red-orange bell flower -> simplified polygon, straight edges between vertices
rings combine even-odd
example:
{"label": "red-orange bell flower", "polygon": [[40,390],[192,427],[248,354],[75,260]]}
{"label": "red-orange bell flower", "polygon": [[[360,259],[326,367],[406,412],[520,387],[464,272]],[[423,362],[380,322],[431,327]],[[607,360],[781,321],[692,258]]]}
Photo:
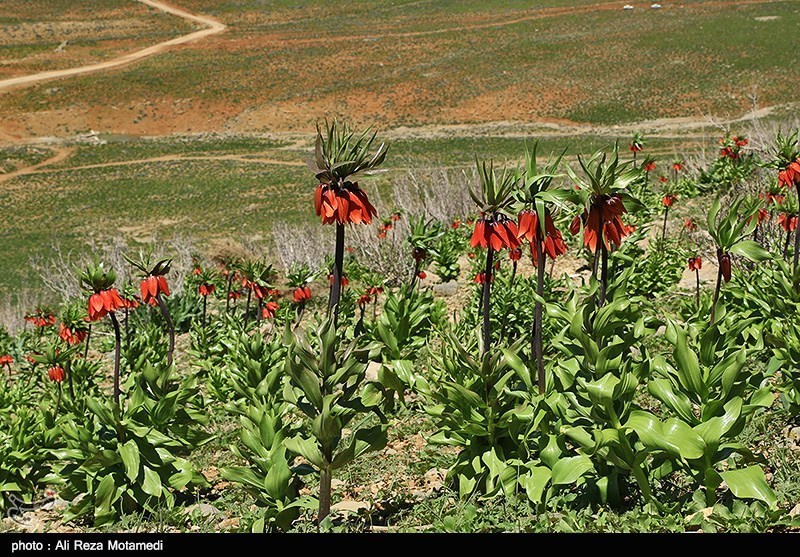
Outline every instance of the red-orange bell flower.
{"label": "red-orange bell flower", "polygon": [[361,224],[359,223],[370,224],[373,217],[378,215],[376,209],[371,205],[365,192],[359,187],[357,182],[345,182],[340,185],[336,184],[318,184],[315,194],[315,208],[317,216],[321,217],[323,224],[335,223],[340,224]]}
{"label": "red-orange bell flower", "polygon": [[677,199],[677,196],[673,194],[666,194],[662,199],[662,204],[666,207],[671,207]]}
{"label": "red-orange bell flower", "polygon": [[786,232],[791,232],[797,229],[798,225],[798,216],[785,213],[781,213],[778,217],[777,222]]}
{"label": "red-orange bell flower", "polygon": [[567,246],[564,241],[560,231],[556,228],[548,211],[545,215],[545,234],[542,238],[542,231],[540,226],[538,213],[528,210],[524,210],[519,213],[519,229],[518,234],[519,238],[529,241],[534,266],[538,266],[538,254],[539,246],[543,244],[543,250],[552,260],[567,252]]}
{"label": "red-orange bell flower", "polygon": [[59,326],[59,337],[66,342],[68,346],[76,345],[82,342],[86,337],[89,331],[85,329],[74,329],[65,325],[63,322]]}
{"label": "red-orange bell flower", "polygon": [[[606,248],[610,249],[612,245],[618,247],[626,236],[635,230],[635,227],[625,225],[622,221],[621,215],[627,212],[620,197],[616,195],[605,195],[593,202],[589,211],[575,217],[570,226],[571,234],[577,234],[582,222],[584,227],[584,245],[594,252],[597,248],[599,239],[602,235]],[[602,212],[602,224],[600,220],[600,212]]]}
{"label": "red-orange bell flower", "polygon": [[688,268],[690,271],[694,271],[698,270],[702,268],[702,259],[699,255],[688,259]]}
{"label": "red-orange bell flower", "polygon": [[499,251],[504,248],[511,249],[519,248],[520,243],[517,237],[518,233],[517,224],[502,213],[498,213],[491,217],[482,216],[476,221],[475,226],[470,243],[472,247],[490,248],[495,251]]}
{"label": "red-orange bell flower", "polygon": [[96,321],[107,315],[110,312],[114,312],[119,309],[125,309],[126,303],[120,296],[117,290],[113,288],[110,288],[91,295],[88,302],[88,316],[90,321]]}
{"label": "red-orange bell flower", "polygon": [[165,277],[162,275],[155,276],[151,275],[141,281],[140,286],[141,295],[143,303],[148,303],[152,304],[156,302],[157,294],[170,295],[170,291]]}
{"label": "red-orange bell flower", "polygon": [[270,301],[266,303],[262,309],[262,318],[266,319],[273,318],[276,312],[279,308],[279,305],[275,302]]}
{"label": "red-orange bell flower", "polygon": [[788,188],[800,184],[800,159],[797,159],[789,164],[785,169],[780,171],[778,175],[778,184]]}
{"label": "red-orange bell flower", "polygon": [[50,380],[59,383],[64,380],[66,375],[64,369],[60,366],[55,366],[48,369],[48,376]]}
{"label": "red-orange bell flower", "polygon": [[296,288],[293,293],[293,298],[296,303],[304,303],[311,299],[312,295],[309,287],[305,286]]}

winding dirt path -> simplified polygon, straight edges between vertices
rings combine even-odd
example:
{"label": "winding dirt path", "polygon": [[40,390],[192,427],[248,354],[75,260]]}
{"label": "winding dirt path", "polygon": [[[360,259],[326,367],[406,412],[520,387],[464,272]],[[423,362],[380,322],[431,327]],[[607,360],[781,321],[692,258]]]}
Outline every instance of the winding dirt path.
{"label": "winding dirt path", "polygon": [[16,87],[59,78],[67,77],[120,67],[160,53],[173,46],[192,42],[225,31],[227,26],[221,22],[208,16],[198,15],[170,5],[160,0],[136,0],[142,3],[159,10],[205,26],[207,28],[144,48],[107,61],[68,69],[49,71],[2,80],[0,80],[0,92]]}
{"label": "winding dirt path", "polygon": [[42,172],[46,172],[50,171],[46,167],[63,161],[69,157],[74,150],[69,148],[51,147],[55,151],[55,155],[36,164],[15,170],[6,174],[0,174],[0,183],[10,180],[17,177]]}
{"label": "winding dirt path", "polygon": [[155,157],[81,165],[57,168],[48,168],[51,166],[63,161],[72,153],[73,149],[65,148],[55,148],[58,154],[37,164],[14,171],[0,176],[0,183],[25,175],[56,173],[61,172],[126,166],[170,162],[201,161],[228,161],[261,164],[292,166],[307,166],[302,161],[291,161],[259,157],[251,155],[167,155]]}

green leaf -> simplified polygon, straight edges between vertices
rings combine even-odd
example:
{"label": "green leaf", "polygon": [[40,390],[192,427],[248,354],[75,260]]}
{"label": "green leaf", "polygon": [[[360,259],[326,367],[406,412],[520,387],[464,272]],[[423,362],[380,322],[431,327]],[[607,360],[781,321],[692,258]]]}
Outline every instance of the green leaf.
{"label": "green leaf", "polygon": [[139,448],[133,439],[130,439],[118,449],[125,468],[126,475],[131,481],[135,481],[139,473],[140,464],[139,453]]}
{"label": "green leaf", "polygon": [[698,433],[682,420],[675,418],[669,418],[663,425],[662,431],[664,436],[667,441],[678,448],[681,457],[688,460],[698,459],[703,456],[705,448],[705,444],[702,438]]}
{"label": "green leaf", "polygon": [[591,459],[585,455],[574,456],[576,457],[565,458],[560,460],[553,466],[552,473],[552,481],[553,485],[562,485],[573,484],[587,472],[593,469],[593,465]]}
{"label": "green leaf", "polygon": [[331,464],[332,469],[338,469],[357,458],[364,453],[371,451],[379,450],[385,446],[387,442],[387,428],[382,423],[369,428],[359,430],[355,433],[349,446],[335,455]]}
{"label": "green leaf", "polygon": [[537,503],[542,502],[544,491],[552,476],[551,470],[546,467],[532,467],[529,473],[523,476],[519,480],[520,484],[526,491],[527,496],[532,502]]}
{"label": "green leaf", "polygon": [[250,467],[232,466],[230,467],[225,467],[220,469],[220,473],[221,477],[228,481],[241,484],[255,488],[259,490],[265,490],[264,482],[257,476]]}
{"label": "green leaf", "polygon": [[767,483],[762,469],[759,466],[755,465],[744,469],[734,470],[719,473],[720,474],[732,493],[739,498],[756,499],[765,502],[770,508],[775,509],[777,506],[777,497]]}
{"label": "green leaf", "polygon": [[324,468],[326,464],[322,455],[314,441],[308,440],[298,436],[284,440],[284,446],[290,451],[300,455],[312,464],[318,468]]}
{"label": "green leaf", "polygon": [[162,493],[162,487],[160,478],[157,472],[146,466],[144,466],[144,480],[141,486],[144,492],[155,497],[160,497]]}
{"label": "green leaf", "polygon": [[759,244],[751,240],[745,240],[736,243],[728,250],[733,254],[741,256],[753,261],[759,262],[768,260],[772,258],[771,254]]}
{"label": "green leaf", "polygon": [[95,506],[108,511],[113,501],[116,490],[116,485],[114,479],[113,474],[108,474],[101,480],[96,489],[95,494]]}
{"label": "green leaf", "polygon": [[677,337],[674,352],[679,379],[684,388],[697,395],[702,397],[705,393],[705,386],[702,380],[702,374],[698,358],[694,351],[689,348],[688,345],[686,332],[680,328],[676,328]]}
{"label": "green leaf", "polygon": [[662,402],[681,417],[685,421],[689,423],[694,423],[697,421],[692,411],[691,401],[682,393],[676,393],[673,388],[671,383],[665,379],[654,379],[648,383],[648,389],[653,396]]}
{"label": "green leaf", "polygon": [[284,498],[291,479],[291,471],[283,455],[274,454],[272,460],[271,465],[264,482],[267,493],[276,500],[281,500]]}

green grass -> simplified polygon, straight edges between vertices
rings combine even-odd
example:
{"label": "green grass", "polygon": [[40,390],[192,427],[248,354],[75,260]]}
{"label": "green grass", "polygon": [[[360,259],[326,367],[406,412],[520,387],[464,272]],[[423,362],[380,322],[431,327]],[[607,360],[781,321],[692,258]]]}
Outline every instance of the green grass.
{"label": "green grass", "polygon": [[[48,256],[53,246],[85,252],[87,240],[103,242],[118,234],[137,243],[154,237],[167,238],[176,233],[200,240],[204,247],[212,239],[241,239],[255,236],[268,237],[273,221],[306,222],[313,220],[313,177],[305,166],[296,166],[311,155],[313,135],[308,136],[308,147],[287,149],[288,141],[255,137],[222,135],[164,138],[148,140],[114,139],[103,145],[78,145],[67,159],[39,173],[21,176],[4,183],[0,191],[0,247],[5,264],[0,267],[0,291],[11,292],[23,287],[38,288],[40,281],[30,273],[29,256]],[[500,161],[520,161],[527,141],[522,138],[483,137],[475,138],[403,139],[390,142],[390,154],[385,165],[392,172],[368,183],[368,188],[378,187],[385,200],[391,178],[413,169],[440,165],[455,168],[472,167],[475,155]],[[542,140],[540,153],[559,152],[567,147],[569,155],[612,145],[613,137],[547,137]],[[53,155],[48,149],[19,147],[0,151],[0,158],[9,169],[35,164]],[[125,163],[171,155],[178,157],[237,156],[244,160],[183,160]],[[648,149],[673,150],[673,140],[648,141]],[[284,160],[296,165],[266,164],[257,159]],[[118,162],[123,164],[98,168],[79,167]],[[378,206],[380,214],[392,208]]]}

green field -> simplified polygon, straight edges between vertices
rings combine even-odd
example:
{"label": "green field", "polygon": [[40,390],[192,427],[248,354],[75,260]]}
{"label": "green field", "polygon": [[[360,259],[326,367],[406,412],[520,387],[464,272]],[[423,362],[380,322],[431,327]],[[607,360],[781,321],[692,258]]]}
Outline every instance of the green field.
{"label": "green field", "polygon": [[[32,174],[15,177],[0,185],[0,250],[4,254],[0,274],[0,293],[38,286],[40,277],[30,275],[29,257],[47,256],[54,244],[64,249],[85,250],[87,240],[103,241],[119,235],[131,242],[146,242],[155,236],[165,239],[178,232],[199,241],[211,256],[208,240],[221,239],[241,240],[260,235],[268,237],[274,221],[299,222],[313,220],[313,176],[303,163],[311,153],[311,134],[306,146],[298,147],[286,140],[239,136],[190,137],[150,139],[117,139],[102,145],[73,145],[69,158]],[[367,181],[385,194],[393,177],[426,167],[471,168],[475,156],[513,163],[520,160],[530,139],[496,137],[461,137],[432,139],[400,139],[390,142],[389,173]],[[543,152],[566,150],[571,155],[613,145],[613,138],[595,136],[578,138],[548,137],[542,141]],[[649,140],[648,149],[663,153],[667,161],[679,147],[678,140]],[[49,151],[40,150],[27,155],[31,163],[42,162]],[[0,158],[20,157],[18,147],[0,151]],[[378,206],[378,211],[386,215],[393,207]],[[285,161],[289,164],[266,163],[262,160]],[[168,161],[148,160],[174,156]]]}

